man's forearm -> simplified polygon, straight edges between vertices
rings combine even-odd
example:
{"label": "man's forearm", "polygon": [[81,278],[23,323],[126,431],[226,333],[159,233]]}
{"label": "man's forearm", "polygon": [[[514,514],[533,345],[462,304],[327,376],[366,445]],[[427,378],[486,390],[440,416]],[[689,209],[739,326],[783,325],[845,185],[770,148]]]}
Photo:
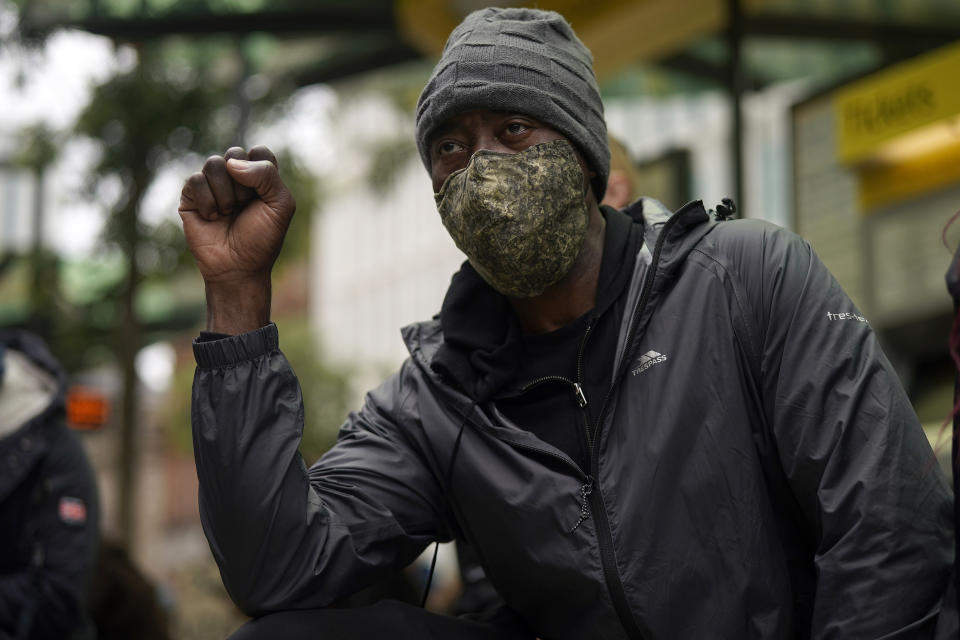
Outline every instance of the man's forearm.
{"label": "man's forearm", "polygon": [[[270,326],[245,335],[193,344],[199,367],[194,380],[192,417],[194,452],[198,473],[200,517],[227,591],[240,608],[252,616],[290,606],[294,592],[309,600],[318,590],[301,588],[300,583],[314,579],[314,564],[326,539],[324,523],[311,521],[310,486],[307,474],[297,454],[302,428],[302,395],[296,378],[278,349],[276,327]],[[321,606],[327,603],[318,599],[303,603],[303,607]]]}
{"label": "man's forearm", "polygon": [[255,330],[270,323],[271,283],[269,275],[265,277],[255,280],[230,283],[207,284],[205,288],[207,305],[207,330],[211,332],[235,335]]}

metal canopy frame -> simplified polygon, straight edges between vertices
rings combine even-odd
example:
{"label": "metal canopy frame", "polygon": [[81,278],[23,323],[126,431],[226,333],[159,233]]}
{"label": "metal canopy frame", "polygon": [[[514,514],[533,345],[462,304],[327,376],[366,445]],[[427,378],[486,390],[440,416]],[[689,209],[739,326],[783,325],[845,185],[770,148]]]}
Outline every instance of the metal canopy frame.
{"label": "metal canopy frame", "polygon": [[[22,0],[23,30],[48,31],[58,27],[76,28],[122,41],[142,42],[173,36],[198,36],[271,34],[279,38],[301,36],[322,37],[352,35],[290,74],[291,81],[298,86],[335,81],[382,68],[431,57],[406,39],[397,12],[402,0],[329,0],[312,2],[289,0],[285,9],[274,3],[247,11],[211,9],[205,2],[192,12],[182,7],[197,3],[178,2],[171,11],[154,13],[146,0],[140,0],[140,10],[130,15],[105,15],[103,0],[91,0],[72,18],[51,18],[59,4],[56,0]],[[923,22],[899,20],[894,4],[878,3],[869,17],[842,12],[825,15],[822,5],[805,11],[805,4],[791,0],[721,0],[726,25],[712,36],[722,38],[726,52],[717,60],[687,45],[644,62],[727,89],[731,100],[732,163],[735,200],[742,192],[742,118],[740,104],[743,93],[760,90],[774,82],[788,79],[750,68],[743,54],[745,44],[763,38],[836,43],[870,42],[879,48],[878,66],[884,66],[960,39],[960,14],[938,9],[941,5],[929,2],[928,13],[944,13],[943,20]],[[451,18],[455,0],[433,0],[415,6],[425,16]],[[625,6],[618,0],[597,3],[598,10]],[[555,0],[560,10],[565,0]]]}
{"label": "metal canopy frame", "polygon": [[[296,75],[294,81],[300,84],[328,82],[399,63],[429,57],[403,38],[392,0],[357,0],[353,2],[289,2],[289,8],[267,8],[244,11],[217,10],[202,6],[193,11],[175,8],[162,14],[150,11],[146,1],[141,0],[140,10],[129,15],[107,15],[101,0],[90,0],[79,10],[73,5],[74,17],[56,18],[57,2],[48,0],[23,0],[21,8],[25,16],[23,24],[26,30],[44,32],[61,27],[78,29],[126,42],[150,41],[176,35],[183,36],[245,35],[265,33],[277,36],[308,36],[357,35],[369,44],[362,48],[345,45],[317,63],[310,71]],[[918,23],[869,20],[855,17],[818,15],[795,9],[745,13],[739,8],[741,0],[725,0],[730,24],[722,35],[731,53],[735,50],[730,32],[737,32],[739,42],[763,38],[834,42],[871,42],[882,48],[884,64],[924,52],[960,38],[960,22]],[[731,76],[727,61],[710,61],[687,48],[646,62],[722,86],[728,86]],[[758,90],[781,79],[746,69],[740,69],[742,89],[746,91]]]}

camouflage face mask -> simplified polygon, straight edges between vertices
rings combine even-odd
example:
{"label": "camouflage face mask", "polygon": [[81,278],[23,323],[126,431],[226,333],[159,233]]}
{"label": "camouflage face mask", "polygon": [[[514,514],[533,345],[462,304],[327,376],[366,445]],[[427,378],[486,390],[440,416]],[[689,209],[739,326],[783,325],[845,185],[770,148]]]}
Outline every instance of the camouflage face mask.
{"label": "camouflage face mask", "polygon": [[561,279],[570,271],[584,241],[589,213],[585,200],[583,172],[572,145],[566,139],[537,144],[515,154],[482,150],[475,152],[466,167],[451,174],[435,197],[442,221],[458,248],[466,254],[475,269],[494,288],[505,295],[517,297],[534,297]]}

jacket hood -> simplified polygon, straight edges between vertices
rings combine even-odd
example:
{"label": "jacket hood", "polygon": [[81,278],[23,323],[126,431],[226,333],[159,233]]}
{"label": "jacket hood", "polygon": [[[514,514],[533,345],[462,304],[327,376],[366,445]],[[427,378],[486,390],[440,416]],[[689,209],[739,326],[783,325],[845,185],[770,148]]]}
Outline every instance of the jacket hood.
{"label": "jacket hood", "polygon": [[41,423],[52,414],[63,410],[66,390],[66,377],[64,371],[40,338],[28,332],[20,330],[0,330],[0,357],[4,364],[0,373],[0,441],[36,424]]}

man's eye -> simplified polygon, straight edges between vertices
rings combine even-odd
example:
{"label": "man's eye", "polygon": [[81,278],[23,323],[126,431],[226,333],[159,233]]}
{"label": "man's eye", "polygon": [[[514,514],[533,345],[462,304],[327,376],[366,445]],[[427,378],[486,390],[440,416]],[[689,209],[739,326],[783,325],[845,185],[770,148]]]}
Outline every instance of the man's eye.
{"label": "man's eye", "polygon": [[461,145],[451,141],[445,141],[439,143],[436,148],[439,155],[444,155],[456,152],[461,148]]}
{"label": "man's eye", "polygon": [[527,124],[519,122],[513,122],[508,124],[506,128],[507,132],[511,135],[520,135],[526,132],[530,128]]}

